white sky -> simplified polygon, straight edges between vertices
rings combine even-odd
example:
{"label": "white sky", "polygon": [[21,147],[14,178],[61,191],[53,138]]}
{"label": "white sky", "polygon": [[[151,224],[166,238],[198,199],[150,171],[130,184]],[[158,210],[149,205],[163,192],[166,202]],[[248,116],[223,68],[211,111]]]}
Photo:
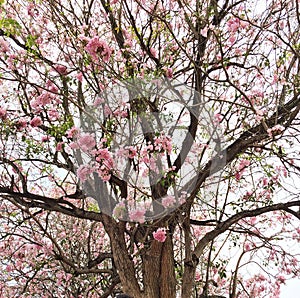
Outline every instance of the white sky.
{"label": "white sky", "polygon": [[300,297],[300,279],[294,279],[286,282],[286,285],[282,286],[281,291],[281,293],[280,298],[295,298]]}

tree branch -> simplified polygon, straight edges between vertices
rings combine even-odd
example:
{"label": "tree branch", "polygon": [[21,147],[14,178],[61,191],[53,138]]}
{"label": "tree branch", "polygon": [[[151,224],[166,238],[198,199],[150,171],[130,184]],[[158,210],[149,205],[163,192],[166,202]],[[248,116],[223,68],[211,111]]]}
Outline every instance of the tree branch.
{"label": "tree branch", "polygon": [[266,213],[273,211],[282,210],[286,211],[291,213],[289,207],[293,207],[300,206],[300,200],[296,201],[293,201],[285,203],[280,203],[251,210],[243,211],[232,216],[223,222],[218,224],[214,230],[208,233],[199,241],[194,250],[194,254],[198,259],[203,252],[204,249],[208,243],[227,230],[234,224],[240,220],[244,218],[257,216]]}

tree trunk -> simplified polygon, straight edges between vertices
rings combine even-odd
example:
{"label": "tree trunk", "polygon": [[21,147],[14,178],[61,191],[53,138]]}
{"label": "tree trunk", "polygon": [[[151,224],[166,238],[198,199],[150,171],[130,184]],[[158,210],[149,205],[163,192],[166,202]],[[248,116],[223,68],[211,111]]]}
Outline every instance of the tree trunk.
{"label": "tree trunk", "polygon": [[176,282],[174,264],[174,260],[173,245],[172,241],[171,236],[168,235],[166,240],[163,244],[157,241],[153,241],[150,248],[143,257],[143,277],[145,289],[144,298],[157,298],[161,297],[174,298],[176,297]]}
{"label": "tree trunk", "polygon": [[135,270],[133,262],[131,258],[128,254],[126,243],[124,237],[124,231],[120,227],[113,219],[108,216],[103,215],[104,219],[103,222],[106,230],[110,238],[112,251],[115,265],[117,269],[121,282],[123,292],[135,298],[141,298],[143,297],[135,274]]}
{"label": "tree trunk", "polygon": [[171,237],[172,236],[168,236],[163,246],[161,260],[160,284],[160,297],[166,297],[171,298],[176,297],[176,285],[175,266],[174,262],[173,243]]}
{"label": "tree trunk", "polygon": [[184,271],[182,283],[182,289],[181,293],[182,297],[187,298],[191,298],[193,294],[194,280],[195,276],[196,264],[191,260],[187,261],[185,261],[184,267]]}

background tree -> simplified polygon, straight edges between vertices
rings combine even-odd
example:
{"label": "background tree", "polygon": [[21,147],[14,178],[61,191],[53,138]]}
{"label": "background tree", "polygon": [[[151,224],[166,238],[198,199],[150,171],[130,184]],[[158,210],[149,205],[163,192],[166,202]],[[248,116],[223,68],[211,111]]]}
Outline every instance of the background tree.
{"label": "background tree", "polygon": [[[291,247],[299,243],[299,141],[299,1],[268,1],[259,4],[254,1],[123,1],[87,0],[77,1],[8,1],[1,1],[0,39],[1,99],[0,113],[1,129],[0,151],[1,235],[1,295],[24,297],[108,297],[122,291],[133,297],[222,297],[279,297],[280,287],[286,278],[299,276],[299,257]],[[188,123],[182,127],[191,138],[183,139],[183,146],[175,147],[173,137],[145,128],[153,124],[149,114],[164,115],[165,101],[160,97],[137,96],[110,106],[104,97],[122,82],[155,80],[162,77],[168,82],[177,79],[195,92],[193,108],[185,108]],[[135,117],[141,117],[142,137],[136,146],[118,148],[119,152],[114,151],[119,129]],[[181,178],[183,163],[188,161],[190,151],[200,159],[200,166],[192,179],[193,188],[177,197],[171,189]],[[143,173],[151,182],[149,189],[134,187],[118,172],[117,164],[120,154],[132,172]],[[208,104],[209,122],[225,136],[214,141],[213,134],[204,134],[199,102]],[[165,174],[157,180],[152,162],[158,156]],[[150,210],[138,204],[151,200]],[[115,204],[107,210],[107,202],[111,202],[111,193]],[[161,216],[151,217],[147,212],[157,211]],[[178,208],[170,208],[181,198]],[[89,165],[85,162],[87,154],[91,159]]]}

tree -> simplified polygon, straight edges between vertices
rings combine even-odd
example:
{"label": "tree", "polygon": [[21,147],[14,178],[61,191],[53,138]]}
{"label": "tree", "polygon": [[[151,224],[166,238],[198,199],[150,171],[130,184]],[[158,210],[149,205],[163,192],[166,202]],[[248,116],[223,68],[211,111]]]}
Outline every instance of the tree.
{"label": "tree", "polygon": [[280,286],[286,279],[299,276],[299,255],[291,248],[299,243],[299,140],[299,2],[271,0],[259,5],[252,1],[119,0],[45,1],[1,1],[0,40],[1,97],[0,101],[1,141],[0,145],[1,241],[1,296],[36,297],[108,297],[123,293],[135,298],[180,297],[279,297]]}

